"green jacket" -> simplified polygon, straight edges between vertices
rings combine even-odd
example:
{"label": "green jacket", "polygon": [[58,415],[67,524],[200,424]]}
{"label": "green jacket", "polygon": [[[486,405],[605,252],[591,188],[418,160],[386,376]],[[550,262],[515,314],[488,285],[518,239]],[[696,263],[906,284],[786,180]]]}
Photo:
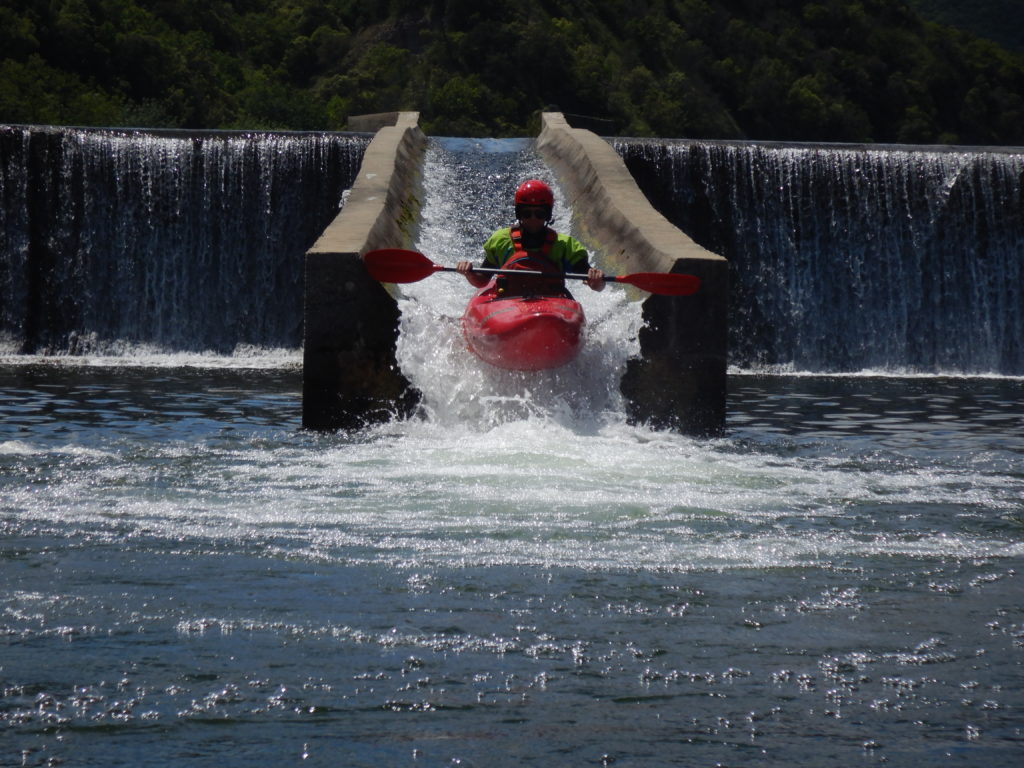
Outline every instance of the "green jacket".
{"label": "green jacket", "polygon": [[[586,273],[590,267],[587,252],[580,242],[569,236],[558,233],[547,256],[562,272],[579,273]],[[502,268],[508,259],[514,254],[515,250],[511,235],[511,226],[495,231],[484,244],[485,259],[482,266],[486,268]],[[537,253],[541,251],[541,246],[526,249],[528,253]]]}

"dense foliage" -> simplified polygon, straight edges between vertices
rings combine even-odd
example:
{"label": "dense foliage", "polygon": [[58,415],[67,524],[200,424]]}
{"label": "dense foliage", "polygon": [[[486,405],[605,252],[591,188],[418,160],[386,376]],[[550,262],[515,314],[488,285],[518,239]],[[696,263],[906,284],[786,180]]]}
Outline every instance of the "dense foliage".
{"label": "dense foliage", "polygon": [[0,122],[198,128],[346,129],[348,116],[401,109],[420,111],[423,128],[434,135],[530,135],[539,111],[546,108],[610,119],[617,135],[787,140],[1024,144],[1024,57],[966,33],[925,22],[901,0],[775,0],[237,0],[0,0]]}
{"label": "dense foliage", "polygon": [[996,42],[1011,50],[1024,51],[1024,3],[1019,0],[975,0],[968,2],[961,0],[910,0],[910,5],[929,19],[960,28]]}

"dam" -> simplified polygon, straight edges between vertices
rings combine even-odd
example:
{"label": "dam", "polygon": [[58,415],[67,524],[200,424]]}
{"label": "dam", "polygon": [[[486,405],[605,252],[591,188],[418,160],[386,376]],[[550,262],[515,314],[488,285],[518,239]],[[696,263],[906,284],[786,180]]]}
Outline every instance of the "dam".
{"label": "dam", "polygon": [[[608,270],[679,270],[701,274],[704,289],[692,298],[630,295],[643,308],[638,351],[615,375],[631,419],[700,434],[721,430],[726,363],[738,370],[1020,375],[1024,370],[1022,267],[1024,154],[1012,148],[871,147],[606,139],[570,127],[556,114],[547,114],[536,146],[574,215],[567,222]],[[364,275],[357,254],[376,247],[408,245],[420,224],[422,163],[427,142],[411,114],[395,114],[354,134],[142,131],[0,126],[0,343],[5,354],[68,358],[156,351],[222,355],[261,349],[289,349],[304,359],[304,423],[328,429],[413,411],[420,397],[393,359],[399,318],[395,294]],[[596,191],[610,189],[597,159],[627,167],[630,177],[613,193],[617,205],[642,190],[643,227],[652,240],[639,246]],[[361,298],[359,313],[340,309]],[[672,242],[652,242],[662,228]],[[328,280],[315,278],[321,268],[333,270]]]}

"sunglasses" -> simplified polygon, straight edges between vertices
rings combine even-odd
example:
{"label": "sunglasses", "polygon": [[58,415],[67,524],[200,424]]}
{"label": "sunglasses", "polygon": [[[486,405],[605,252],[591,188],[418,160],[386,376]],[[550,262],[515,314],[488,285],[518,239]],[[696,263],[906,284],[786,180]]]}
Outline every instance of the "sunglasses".
{"label": "sunglasses", "polygon": [[526,220],[531,218],[535,218],[543,220],[547,220],[549,213],[545,208],[540,208],[528,209],[524,208],[519,210],[517,215],[520,220]]}

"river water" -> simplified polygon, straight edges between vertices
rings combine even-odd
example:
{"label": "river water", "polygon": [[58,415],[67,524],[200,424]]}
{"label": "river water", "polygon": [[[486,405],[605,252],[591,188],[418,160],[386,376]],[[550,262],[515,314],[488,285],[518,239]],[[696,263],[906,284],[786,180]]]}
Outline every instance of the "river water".
{"label": "river water", "polygon": [[[471,288],[447,272],[405,288],[399,362],[425,396],[420,414],[353,432],[321,435],[300,430],[301,354],[296,350],[251,350],[231,356],[139,352],[114,358],[6,357],[0,365],[0,765],[610,766],[887,765],[1018,766],[1024,749],[1024,379],[995,376],[810,375],[731,371],[726,435],[705,441],[626,423],[615,383],[635,343],[639,313],[622,292],[578,289],[591,329],[582,358],[564,370],[536,376],[482,369],[458,343],[457,318]],[[510,186],[525,173],[544,175],[530,154],[483,142],[472,146],[484,159],[461,168],[458,141],[432,145],[420,250],[451,264],[486,236]],[[437,191],[469,184],[473,205]]]}

